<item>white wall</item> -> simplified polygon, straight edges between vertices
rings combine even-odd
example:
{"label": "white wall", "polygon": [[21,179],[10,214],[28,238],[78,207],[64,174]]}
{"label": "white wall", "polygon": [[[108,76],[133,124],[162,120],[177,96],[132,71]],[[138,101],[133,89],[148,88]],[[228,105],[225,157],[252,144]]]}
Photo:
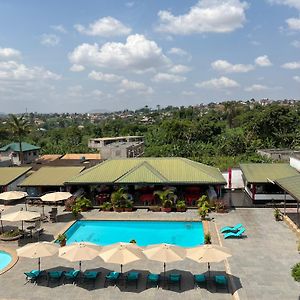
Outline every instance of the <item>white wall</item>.
{"label": "white wall", "polygon": [[[244,184],[242,176],[242,171],[239,169],[232,169],[231,187],[233,189],[242,189],[244,188]],[[229,178],[228,171],[224,171],[226,172],[222,172],[222,174],[225,179],[227,183],[227,185],[224,187],[227,189],[229,188],[228,183],[229,183]]]}
{"label": "white wall", "polygon": [[290,157],[290,166],[296,169],[296,170],[300,172],[300,160],[296,158],[292,157]]}

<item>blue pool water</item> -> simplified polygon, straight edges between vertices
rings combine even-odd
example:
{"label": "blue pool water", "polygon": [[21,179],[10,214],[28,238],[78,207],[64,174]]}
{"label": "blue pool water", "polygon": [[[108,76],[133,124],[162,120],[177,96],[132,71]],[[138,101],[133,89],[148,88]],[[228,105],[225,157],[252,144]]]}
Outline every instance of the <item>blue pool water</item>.
{"label": "blue pool water", "polygon": [[177,222],[155,221],[95,221],[79,220],[74,223],[65,233],[67,237],[67,244],[84,241],[94,243],[100,245],[107,245],[119,242],[130,242],[131,240],[135,240],[139,246],[146,246],[151,244],[166,243],[173,244],[185,247],[192,247],[204,243],[204,235],[202,222]]}
{"label": "blue pool water", "polygon": [[4,269],[11,261],[12,259],[11,255],[4,251],[0,251],[0,270]]}

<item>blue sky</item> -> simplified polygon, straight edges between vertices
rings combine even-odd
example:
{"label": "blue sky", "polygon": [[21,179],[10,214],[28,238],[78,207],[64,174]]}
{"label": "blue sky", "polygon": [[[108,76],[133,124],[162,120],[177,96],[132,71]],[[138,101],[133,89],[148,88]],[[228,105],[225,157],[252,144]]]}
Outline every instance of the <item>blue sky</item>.
{"label": "blue sky", "polygon": [[113,110],[141,108],[146,105],[151,107],[171,105],[186,105],[228,100],[269,98],[273,99],[300,98],[300,0],[255,0],[251,1],[229,0],[193,0],[135,1],[53,0],[0,0],[0,112],[11,112],[35,111],[40,112],[85,112],[96,109]]}

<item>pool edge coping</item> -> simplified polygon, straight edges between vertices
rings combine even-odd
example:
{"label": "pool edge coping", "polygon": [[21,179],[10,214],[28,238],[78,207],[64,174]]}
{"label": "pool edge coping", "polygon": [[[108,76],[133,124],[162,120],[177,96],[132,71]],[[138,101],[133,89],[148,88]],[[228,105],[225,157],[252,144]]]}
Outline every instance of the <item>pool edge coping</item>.
{"label": "pool edge coping", "polygon": [[8,271],[12,268],[13,268],[16,263],[18,262],[19,258],[15,249],[11,248],[10,247],[1,245],[0,247],[0,251],[2,251],[7,252],[10,256],[11,254],[12,259],[10,263],[3,269],[0,271],[0,275],[1,275]]}

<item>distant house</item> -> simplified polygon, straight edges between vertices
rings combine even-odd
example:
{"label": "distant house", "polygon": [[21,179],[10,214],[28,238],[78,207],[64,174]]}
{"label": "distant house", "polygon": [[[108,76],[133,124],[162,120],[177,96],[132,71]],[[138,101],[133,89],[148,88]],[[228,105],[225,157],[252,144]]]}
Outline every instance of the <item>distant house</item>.
{"label": "distant house", "polygon": [[1,167],[0,170],[0,192],[11,191],[19,190],[18,189],[18,184],[24,180],[29,171],[30,171],[31,167]]}
{"label": "distant house", "polygon": [[[12,143],[0,148],[0,160],[3,161],[11,161],[12,166],[13,165],[19,165],[21,164],[20,153],[20,147],[19,143]],[[39,153],[40,147],[32,145],[28,143],[24,142],[22,142],[23,162],[24,164],[30,163],[34,161],[39,157]]]}

